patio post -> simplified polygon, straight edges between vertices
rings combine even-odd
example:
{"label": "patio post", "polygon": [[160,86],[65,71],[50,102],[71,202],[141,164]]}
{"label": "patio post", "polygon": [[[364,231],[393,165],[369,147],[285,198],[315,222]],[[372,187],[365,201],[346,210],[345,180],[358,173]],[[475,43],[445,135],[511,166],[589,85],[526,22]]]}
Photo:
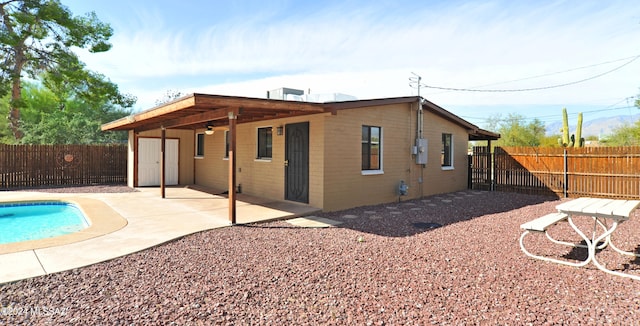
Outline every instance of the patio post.
{"label": "patio post", "polygon": [[166,135],[166,130],[164,126],[162,126],[161,129],[161,148],[160,169],[160,182],[161,194],[161,198],[165,198],[165,161],[166,157],[165,153]]}
{"label": "patio post", "polygon": [[486,162],[486,167],[488,168],[487,173],[487,179],[489,183],[489,191],[495,191],[495,150],[493,154],[492,155],[491,144],[491,140],[487,140]]}
{"label": "patio post", "polygon": [[229,218],[231,225],[236,224],[236,141],[237,137],[236,132],[236,126],[238,110],[234,109],[228,113],[229,123],[229,135],[230,139],[228,160],[229,170],[228,198],[229,200]]}

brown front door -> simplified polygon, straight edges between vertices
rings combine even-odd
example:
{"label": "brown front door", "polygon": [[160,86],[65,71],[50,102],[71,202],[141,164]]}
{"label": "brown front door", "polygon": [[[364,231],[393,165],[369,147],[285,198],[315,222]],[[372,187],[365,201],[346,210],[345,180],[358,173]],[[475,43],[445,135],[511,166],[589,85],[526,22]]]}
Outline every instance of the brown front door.
{"label": "brown front door", "polygon": [[304,203],[308,203],[309,193],[309,122],[303,122],[305,123],[287,124],[285,130],[285,199]]}

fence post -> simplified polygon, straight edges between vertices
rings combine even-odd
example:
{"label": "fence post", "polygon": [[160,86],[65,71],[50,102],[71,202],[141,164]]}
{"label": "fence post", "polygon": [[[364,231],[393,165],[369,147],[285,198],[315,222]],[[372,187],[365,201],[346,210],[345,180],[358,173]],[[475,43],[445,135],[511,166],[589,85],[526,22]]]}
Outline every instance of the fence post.
{"label": "fence post", "polygon": [[563,178],[564,182],[563,183],[563,188],[564,198],[568,198],[568,163],[567,150],[565,147],[563,150],[563,161],[564,165]]}
{"label": "fence post", "polygon": [[497,165],[496,159],[497,151],[496,153],[495,148],[493,153],[489,150],[488,156],[490,164],[490,174],[491,178],[490,179],[490,190],[492,191],[496,191],[496,163]]}

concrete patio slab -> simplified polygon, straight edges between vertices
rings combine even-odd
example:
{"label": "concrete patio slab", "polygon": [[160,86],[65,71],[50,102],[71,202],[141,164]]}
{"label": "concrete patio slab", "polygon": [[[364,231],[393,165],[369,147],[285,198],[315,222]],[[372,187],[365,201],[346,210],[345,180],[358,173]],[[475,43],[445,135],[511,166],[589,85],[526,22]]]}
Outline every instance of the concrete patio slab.
{"label": "concrete patio slab", "polygon": [[45,275],[45,273],[34,251],[25,251],[0,255],[0,266],[2,266],[0,273],[0,284],[9,281],[22,279]]}
{"label": "concrete patio slab", "polygon": [[287,220],[287,222],[293,225],[301,227],[316,228],[323,228],[330,227],[342,224],[342,222],[336,221],[331,219],[315,216],[309,216],[305,217],[301,217]]}

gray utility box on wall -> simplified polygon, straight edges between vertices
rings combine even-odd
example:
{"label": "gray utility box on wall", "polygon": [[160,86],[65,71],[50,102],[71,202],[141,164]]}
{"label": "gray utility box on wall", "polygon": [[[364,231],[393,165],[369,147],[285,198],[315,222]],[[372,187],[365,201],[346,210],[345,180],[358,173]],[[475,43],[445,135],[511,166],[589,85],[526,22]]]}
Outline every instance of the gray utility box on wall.
{"label": "gray utility box on wall", "polygon": [[428,140],[419,138],[417,139],[416,140],[416,144],[413,149],[413,154],[417,155],[416,156],[416,164],[427,164],[428,154]]}

